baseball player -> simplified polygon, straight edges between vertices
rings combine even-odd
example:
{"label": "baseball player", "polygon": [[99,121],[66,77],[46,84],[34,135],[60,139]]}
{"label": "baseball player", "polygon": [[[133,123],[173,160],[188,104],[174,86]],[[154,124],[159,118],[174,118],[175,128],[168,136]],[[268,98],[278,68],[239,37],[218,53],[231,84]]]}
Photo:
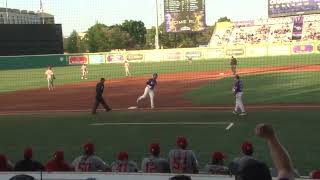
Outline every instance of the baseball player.
{"label": "baseball player", "polygon": [[230,173],[229,168],[225,166],[224,167],[224,163],[225,155],[224,155],[220,152],[214,152],[212,155],[212,159],[211,163],[210,163],[205,166],[204,171],[205,172],[208,174],[223,175],[229,175]]}
{"label": "baseball player", "polygon": [[130,65],[128,61],[126,60],[125,59],[124,65],[126,77],[131,76],[130,69],[129,70],[130,66]]}
{"label": "baseball player", "polygon": [[187,139],[183,137],[178,137],[176,143],[178,147],[178,149],[174,149],[169,152],[169,161],[171,173],[175,173],[182,174],[184,173],[189,174],[196,174],[199,172],[198,167],[198,162],[196,158],[195,154],[192,150],[188,150],[186,149],[188,145]]}
{"label": "baseball player", "polygon": [[64,160],[64,151],[59,150],[55,152],[53,156],[53,159],[48,162],[45,167],[45,170],[49,172],[67,171],[71,171],[72,169],[68,163]]}
{"label": "baseball player", "polygon": [[51,66],[48,66],[48,68],[45,72],[45,75],[48,83],[48,87],[49,91],[54,90],[54,86],[53,82],[55,78],[55,76]]}
{"label": "baseball player", "polygon": [[[242,98],[243,94],[243,84],[241,80],[240,81],[240,76],[236,74],[234,78],[235,82],[233,89],[233,94],[236,100],[235,104],[235,108],[233,112],[234,114],[238,115],[243,116],[247,115],[245,111],[245,110]],[[239,108],[241,110],[240,115],[238,112]]]}
{"label": "baseball player", "polygon": [[86,143],[83,147],[84,151],[82,156],[80,156],[73,161],[72,164],[73,167],[76,172],[91,172],[106,171],[110,171],[110,167],[99,157],[94,155],[95,148],[94,144],[90,143]]}
{"label": "baseball player", "polygon": [[160,158],[160,148],[159,144],[151,144],[149,147],[149,149],[151,156],[147,158],[144,158],[142,162],[142,172],[147,173],[170,173],[170,169],[168,161],[162,158]]}
{"label": "baseball player", "polygon": [[86,65],[87,64],[83,64],[81,67],[81,75],[82,73],[81,79],[86,79],[87,80],[88,69]]}
{"label": "baseball player", "polygon": [[236,72],[237,64],[237,59],[233,56],[232,55],[230,64],[231,66],[231,70],[234,76],[235,74],[236,76],[237,70]]}
{"label": "baseball player", "polygon": [[126,152],[119,152],[117,156],[117,161],[113,163],[112,164],[111,166],[112,172],[127,172],[125,173],[134,172],[138,172],[138,168],[136,163],[128,160],[128,153]]}
{"label": "baseball player", "polygon": [[105,79],[103,78],[102,77],[100,81],[96,86],[96,95],[94,105],[92,110],[92,114],[96,114],[97,109],[100,103],[103,105],[107,113],[108,112],[112,110],[105,101],[103,97],[104,87]]}
{"label": "baseball player", "polygon": [[137,99],[137,105],[139,105],[139,101],[146,98],[147,96],[148,95],[149,95],[151,103],[151,109],[154,109],[154,94],[155,86],[157,85],[157,81],[158,75],[157,73],[154,73],[152,78],[147,81],[146,84],[147,85],[145,89],[144,94]]}

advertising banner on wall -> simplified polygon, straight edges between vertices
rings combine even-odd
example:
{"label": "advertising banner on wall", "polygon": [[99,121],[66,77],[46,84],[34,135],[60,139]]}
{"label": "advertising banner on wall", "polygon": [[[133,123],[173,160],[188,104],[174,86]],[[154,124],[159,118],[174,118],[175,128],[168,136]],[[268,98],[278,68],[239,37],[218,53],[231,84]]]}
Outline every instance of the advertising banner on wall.
{"label": "advertising banner on wall", "polygon": [[164,60],[181,60],[183,56],[182,57],[182,52],[178,51],[166,51],[168,52],[163,52],[165,53],[164,56]]}
{"label": "advertising banner on wall", "polygon": [[149,51],[145,51],[144,56],[145,54],[145,60],[146,62],[153,61],[158,61],[158,62],[163,60],[164,55],[164,51],[155,50],[151,50]]}
{"label": "advertising banner on wall", "polygon": [[204,57],[209,59],[214,58],[221,58],[225,56],[225,52],[224,49],[220,48],[211,48],[207,50],[204,52]]}
{"label": "advertising banner on wall", "polygon": [[84,64],[88,64],[89,60],[88,62],[88,56],[86,55],[81,55],[77,56],[69,56],[69,65],[77,65]]}
{"label": "advertising banner on wall", "polygon": [[318,44],[317,47],[317,52],[320,53],[320,44]]}
{"label": "advertising banner on wall", "polygon": [[89,55],[89,64],[101,64],[105,63],[105,55]]}
{"label": "advertising banner on wall", "polygon": [[202,57],[202,52],[200,51],[189,51],[185,52],[185,58],[187,59],[191,59],[195,60],[203,58]]}
{"label": "advertising banner on wall", "polygon": [[301,40],[302,36],[303,27],[304,21],[304,17],[302,16],[296,16],[298,17],[293,17],[294,25],[293,24],[293,29],[292,40]]}
{"label": "advertising banner on wall", "polygon": [[276,45],[274,46],[269,46],[268,51],[268,55],[270,56],[285,55],[291,55],[291,49],[290,45]]}
{"label": "advertising banner on wall", "polygon": [[249,57],[254,57],[267,56],[268,54],[268,50],[267,46],[262,46],[258,47],[252,46],[248,46],[246,49],[246,56]]}
{"label": "advertising banner on wall", "polygon": [[119,63],[124,61],[124,55],[122,54],[115,53],[111,53],[107,55],[106,54],[106,58],[108,62],[113,63]]}
{"label": "advertising banner on wall", "polygon": [[229,56],[244,56],[245,55],[245,51],[244,48],[233,48],[231,49],[227,49],[226,51],[226,55]]}
{"label": "advertising banner on wall", "polygon": [[312,45],[294,45],[292,48],[292,53],[294,54],[298,54],[313,53],[314,51],[314,46]]}
{"label": "advertising banner on wall", "polygon": [[127,60],[130,61],[142,61],[144,58],[144,54],[142,53],[131,53],[127,54]]}

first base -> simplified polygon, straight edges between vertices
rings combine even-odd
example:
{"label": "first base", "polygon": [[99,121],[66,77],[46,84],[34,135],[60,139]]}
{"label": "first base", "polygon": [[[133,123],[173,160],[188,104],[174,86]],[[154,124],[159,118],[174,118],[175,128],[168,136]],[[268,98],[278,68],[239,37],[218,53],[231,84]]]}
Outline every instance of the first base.
{"label": "first base", "polygon": [[127,109],[131,110],[138,109],[138,107],[136,106],[132,106]]}

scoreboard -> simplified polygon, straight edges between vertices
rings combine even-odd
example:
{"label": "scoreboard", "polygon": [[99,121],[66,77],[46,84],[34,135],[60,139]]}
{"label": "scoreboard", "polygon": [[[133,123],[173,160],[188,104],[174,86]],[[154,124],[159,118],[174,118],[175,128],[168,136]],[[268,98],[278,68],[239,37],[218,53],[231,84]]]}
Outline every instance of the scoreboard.
{"label": "scoreboard", "polygon": [[183,32],[187,31],[192,32],[196,32],[204,30],[206,26],[205,15],[205,0],[164,0],[165,28],[167,33],[168,32]]}
{"label": "scoreboard", "polygon": [[269,0],[268,2],[269,8],[268,6],[268,11],[269,17],[276,17],[291,16],[300,15],[311,14],[320,13],[320,0]]}

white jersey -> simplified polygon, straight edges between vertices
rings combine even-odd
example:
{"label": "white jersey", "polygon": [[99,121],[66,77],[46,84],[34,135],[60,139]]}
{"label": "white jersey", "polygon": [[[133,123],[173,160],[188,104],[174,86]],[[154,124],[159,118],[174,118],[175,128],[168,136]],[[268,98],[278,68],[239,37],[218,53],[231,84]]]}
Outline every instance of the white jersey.
{"label": "white jersey", "polygon": [[125,69],[129,69],[129,63],[125,63],[124,65]]}
{"label": "white jersey", "polygon": [[84,72],[87,72],[87,67],[84,65],[81,66],[81,70],[84,74]]}
{"label": "white jersey", "polygon": [[198,163],[195,155],[193,151],[192,150],[174,149],[169,152],[169,161],[171,173],[184,173],[193,174],[198,173]]}
{"label": "white jersey", "polygon": [[134,172],[138,172],[138,168],[136,163],[132,161],[117,161],[113,163],[112,162],[111,168],[112,172],[120,172],[124,173],[127,172],[125,173]]}
{"label": "white jersey", "polygon": [[54,74],[52,70],[48,69],[45,73],[45,75],[46,75],[48,80],[54,79],[53,78]]}
{"label": "white jersey", "polygon": [[84,155],[77,158],[73,161],[72,165],[74,168],[76,172],[93,172],[102,171],[106,171],[109,167],[100,157],[93,155],[88,156]]}
{"label": "white jersey", "polygon": [[144,158],[142,162],[142,171],[145,173],[170,173],[170,169],[168,161],[162,158],[152,156],[148,158]]}

